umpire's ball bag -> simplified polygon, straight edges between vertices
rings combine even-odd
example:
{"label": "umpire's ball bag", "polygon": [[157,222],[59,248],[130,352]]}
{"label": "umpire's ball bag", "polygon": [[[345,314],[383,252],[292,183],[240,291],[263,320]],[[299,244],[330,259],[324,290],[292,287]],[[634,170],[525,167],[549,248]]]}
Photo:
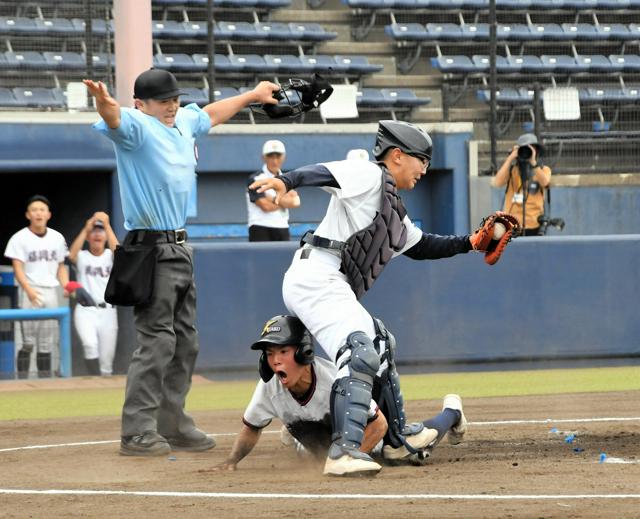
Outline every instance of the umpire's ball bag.
{"label": "umpire's ball bag", "polygon": [[154,278],[157,250],[155,246],[141,245],[128,245],[116,246],[113,264],[109,280],[105,292],[105,301],[113,305],[122,306],[134,306],[143,305],[149,302],[153,294]]}

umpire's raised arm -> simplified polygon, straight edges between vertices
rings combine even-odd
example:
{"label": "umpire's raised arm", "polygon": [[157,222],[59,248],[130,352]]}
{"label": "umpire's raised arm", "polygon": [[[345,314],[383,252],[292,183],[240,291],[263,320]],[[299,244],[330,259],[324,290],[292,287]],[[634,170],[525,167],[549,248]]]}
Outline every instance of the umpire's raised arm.
{"label": "umpire's raised arm", "polygon": [[109,93],[105,84],[101,81],[96,82],[91,80],[86,79],[82,81],[86,85],[89,92],[96,100],[96,107],[99,114],[108,126],[109,128],[114,129],[118,128],[120,125],[120,105]]}
{"label": "umpire's raised arm", "polygon": [[277,104],[277,100],[273,96],[274,92],[280,91],[280,86],[274,83],[266,81],[261,81],[253,90],[222,100],[211,103],[202,108],[208,114],[211,119],[212,126],[224,123],[246,107],[253,103],[266,104]]}

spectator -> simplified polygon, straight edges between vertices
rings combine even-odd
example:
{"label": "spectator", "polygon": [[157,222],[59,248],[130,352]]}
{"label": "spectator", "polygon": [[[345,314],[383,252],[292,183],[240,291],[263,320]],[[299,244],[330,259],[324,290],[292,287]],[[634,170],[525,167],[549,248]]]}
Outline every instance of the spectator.
{"label": "spectator", "polygon": [[[249,242],[266,241],[286,241],[290,240],[289,227],[289,208],[299,207],[301,201],[295,190],[289,192],[279,200],[278,204],[275,203],[275,191],[271,190],[264,193],[258,193],[254,190],[248,190],[246,194],[248,213]],[[259,179],[276,177],[282,172],[281,168],[284,162],[286,153],[284,144],[278,140],[269,140],[264,143],[262,153],[264,164],[261,170],[253,174],[249,178],[248,185]]]}
{"label": "spectator", "polygon": [[[105,302],[104,294],[113,263],[113,253],[118,242],[109,222],[109,216],[103,212],[96,212],[87,222],[72,244],[69,253],[69,259],[76,267],[78,281],[95,302],[95,306],[85,306],[77,303],[74,313],[74,324],[81,341],[88,370],[90,375],[112,375],[118,328],[117,311],[114,306]],[[87,250],[81,250],[86,240],[89,246]]]}
{"label": "spectator", "polygon": [[506,186],[503,210],[517,218],[520,223],[524,220],[523,233],[526,237],[539,235],[540,225],[538,218],[544,214],[544,194],[550,183],[551,169],[542,163],[543,150],[534,134],[523,134],[518,138],[517,142],[493,179],[492,186],[497,187]]}
{"label": "spectator", "polygon": [[[66,287],[69,280],[64,261],[68,253],[65,238],[58,232],[46,226],[51,217],[50,202],[45,196],[35,195],[27,201],[26,217],[30,225],[15,233],[10,239],[5,250],[5,256],[11,259],[16,279],[19,285],[19,307],[23,309],[46,308],[54,308],[59,306],[58,286]],[[20,322],[22,337],[22,345],[17,354],[17,370],[19,378],[28,378],[32,351],[36,350],[36,360],[39,377],[50,377],[52,372],[52,355],[59,342],[58,324],[56,320],[30,320]],[[68,295],[65,289],[64,296]]]}

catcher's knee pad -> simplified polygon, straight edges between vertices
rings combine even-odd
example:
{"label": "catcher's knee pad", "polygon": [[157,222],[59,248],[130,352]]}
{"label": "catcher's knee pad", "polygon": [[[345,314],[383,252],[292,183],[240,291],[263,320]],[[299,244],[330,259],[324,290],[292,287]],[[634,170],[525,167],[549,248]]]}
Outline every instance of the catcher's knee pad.
{"label": "catcher's knee pad", "polygon": [[343,355],[346,349],[350,350],[350,357],[344,362],[349,366],[350,376],[337,379],[333,384],[331,396],[332,436],[332,445],[329,455],[333,457],[339,457],[344,450],[356,451],[360,448],[369,411],[373,381],[380,364],[379,358],[371,340],[364,332],[354,332],[348,336],[346,343],[339,353],[339,357]]}

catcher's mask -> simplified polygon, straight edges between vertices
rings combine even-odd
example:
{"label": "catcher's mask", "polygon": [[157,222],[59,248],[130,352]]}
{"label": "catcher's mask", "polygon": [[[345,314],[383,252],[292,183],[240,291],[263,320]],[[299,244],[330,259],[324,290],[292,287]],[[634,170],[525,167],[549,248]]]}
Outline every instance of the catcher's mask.
{"label": "catcher's mask", "polygon": [[264,382],[268,382],[274,375],[273,371],[269,366],[265,349],[269,346],[279,345],[288,346],[297,346],[294,356],[294,360],[299,364],[304,365],[311,364],[314,358],[314,349],[311,335],[302,322],[296,317],[285,315],[277,315],[266,322],[263,328],[260,339],[251,345],[251,350],[263,350],[259,362],[259,372],[261,377]]}
{"label": "catcher's mask", "polygon": [[432,157],[432,141],[429,135],[423,130],[417,126],[403,121],[385,120],[381,120],[379,124],[375,145],[372,151],[375,158],[379,160],[383,157],[386,151],[391,148],[398,148],[405,153],[418,156],[430,161]]}
{"label": "catcher's mask", "polygon": [[315,73],[311,82],[300,79],[289,79],[287,83],[281,85],[281,89],[273,94],[274,98],[278,100],[278,104],[255,104],[249,106],[253,112],[265,115],[273,119],[288,118],[295,118],[300,116],[305,112],[318,107],[329,98],[334,90],[326,79]]}

